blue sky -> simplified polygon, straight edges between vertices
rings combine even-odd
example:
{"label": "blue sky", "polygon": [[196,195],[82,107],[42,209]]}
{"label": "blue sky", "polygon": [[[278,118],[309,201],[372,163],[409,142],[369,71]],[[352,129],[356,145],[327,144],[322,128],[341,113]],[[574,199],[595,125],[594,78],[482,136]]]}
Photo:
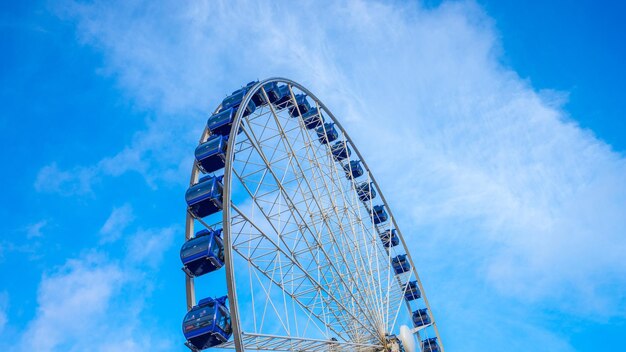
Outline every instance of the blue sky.
{"label": "blue sky", "polygon": [[623,96],[626,54],[623,4],[599,6],[590,1],[516,2],[488,1],[407,3],[362,1],[332,4],[305,2],[296,9],[285,3],[259,5],[243,1],[194,3],[125,1],[114,2],[60,2],[2,3],[1,75],[2,181],[6,185],[0,211],[0,350],[81,351],[92,342],[98,351],[137,350],[185,351],[179,325],[185,310],[183,277],[178,259],[184,224],[184,193],[194,147],[207,115],[227,93],[250,80],[279,75],[292,78],[310,88],[334,111],[368,160],[408,239],[448,350],[471,351],[517,351],[534,349],[560,351],[623,350],[626,315],[626,238],[626,170]]}

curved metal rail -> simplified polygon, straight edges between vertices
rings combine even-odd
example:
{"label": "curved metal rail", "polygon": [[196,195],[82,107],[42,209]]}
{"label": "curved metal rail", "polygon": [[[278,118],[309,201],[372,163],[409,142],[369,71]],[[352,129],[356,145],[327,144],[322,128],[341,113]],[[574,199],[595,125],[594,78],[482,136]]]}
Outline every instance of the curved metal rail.
{"label": "curved metal rail", "polygon": [[[234,348],[238,351],[243,351],[247,348],[258,350],[286,351],[290,350],[317,351],[325,349],[331,351],[373,351],[383,349],[383,344],[357,343],[291,336],[282,336],[242,331],[235,275],[236,270],[234,256],[238,250],[233,245],[232,223],[234,219],[245,220],[246,215],[232,201],[232,180],[242,178],[233,167],[240,128],[247,122],[242,109],[238,109],[233,124],[228,141],[223,180],[223,208],[222,218],[225,264],[230,312],[233,331],[233,340],[220,346],[220,348]],[[422,298],[432,320],[429,325],[412,330],[420,338],[420,332],[427,327],[432,327],[443,352],[443,347],[432,311],[408,248],[391,210],[365,160],[345,130],[329,109],[310,91],[296,82],[285,78],[270,78],[256,83],[247,93],[239,106],[246,107],[257,92],[262,92],[267,100],[267,95],[263,88],[268,83],[274,82],[288,85],[292,98],[295,102],[294,87],[314,101],[320,112],[323,111],[339,129],[346,142],[362,163],[364,170],[388,213],[390,221],[389,225],[396,229],[400,241],[411,267],[410,275],[417,281]],[[351,320],[365,319],[360,327],[356,327],[352,333],[356,334],[356,329],[367,329],[376,324],[376,319],[389,319],[389,317],[361,316],[350,316],[351,311],[338,299],[330,299],[325,303],[334,309],[345,311],[341,313],[335,312],[335,319],[340,322],[346,313]],[[307,268],[299,267],[295,253],[283,250],[280,243],[273,243],[275,251],[284,258],[291,261],[289,265],[300,273],[304,279],[307,275]],[[196,305],[194,279],[186,277],[187,310]],[[362,306],[380,304],[380,302],[363,302],[358,299],[365,297],[352,294],[351,301],[361,305],[358,311],[376,314],[375,307],[368,308]],[[194,236],[194,223],[195,219],[188,211],[186,221],[186,240]],[[200,171],[194,161],[190,181],[190,186],[197,182]],[[321,291],[329,288],[320,283],[315,287],[315,280],[308,276],[315,290]],[[200,144],[209,137],[210,132],[206,126],[200,139]],[[244,137],[253,140],[257,138],[244,129]],[[299,295],[293,292],[289,295],[300,304]],[[270,102],[268,105],[274,117],[279,118]],[[386,331],[370,331],[382,337]],[[409,302],[405,301],[409,314],[412,314]],[[271,169],[271,163],[264,159],[267,169]],[[263,153],[257,145],[259,155],[263,158]],[[309,313],[318,318],[312,308]],[[392,315],[397,316],[398,312],[386,312]],[[348,328],[338,323],[337,328]],[[344,278],[342,285],[349,285]],[[281,286],[275,279],[272,283]],[[284,131],[279,131],[285,138]],[[401,280],[396,278],[400,285]],[[300,111],[296,104],[300,116]],[[278,177],[274,176],[278,182]]]}

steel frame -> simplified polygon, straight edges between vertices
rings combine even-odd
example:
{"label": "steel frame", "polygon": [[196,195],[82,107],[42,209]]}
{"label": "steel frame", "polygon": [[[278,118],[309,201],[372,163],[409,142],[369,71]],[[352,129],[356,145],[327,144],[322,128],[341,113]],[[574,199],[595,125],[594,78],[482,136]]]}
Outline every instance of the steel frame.
{"label": "steel frame", "polygon": [[[383,194],[358,149],[331,111],[311,92],[294,81],[283,78],[271,78],[257,83],[247,93],[239,106],[247,106],[255,93],[260,92],[269,100],[263,86],[271,82],[287,84],[294,102],[294,87],[314,101],[319,114],[331,119],[343,136],[346,143],[362,163],[368,181],[372,183],[389,216],[388,223],[375,226],[370,219],[359,216],[372,211],[372,201],[361,210],[353,208],[360,203],[353,188],[348,190],[341,184],[345,178],[342,168],[333,160],[325,146],[315,148],[309,132],[303,125],[300,109],[296,104],[298,126],[286,130],[281,122],[282,117],[272,104],[252,115],[243,117],[243,109],[238,109],[228,141],[223,183],[224,187],[222,221],[225,251],[225,265],[229,302],[233,331],[233,340],[224,344],[219,348],[284,351],[384,351],[386,329],[395,325],[402,302],[411,314],[411,303],[404,301],[402,284],[415,277],[432,322],[429,326],[412,330],[418,337],[427,327],[431,327],[439,341],[442,352],[443,347],[432,311],[405,241]],[[289,324],[291,316],[280,322],[290,336],[284,336],[257,332],[257,321],[254,315],[254,332],[242,332],[236,281],[235,254],[247,262],[252,287],[252,270],[269,301],[272,285],[281,289],[284,306],[287,311],[287,296],[293,306],[294,317],[297,306],[307,317],[306,331],[311,321],[326,337],[322,338],[293,336]],[[412,269],[408,273],[393,275],[390,262],[392,252],[398,253],[396,249],[385,250],[378,240],[378,232],[394,227]],[[234,204],[231,193],[233,180],[238,180],[266,220],[262,227]],[[236,154],[245,151],[256,152],[262,162],[252,163],[249,155],[246,164],[261,168],[246,175],[245,168],[236,170]],[[295,220],[296,230],[285,231],[289,220],[279,229],[271,219],[287,213]],[[250,234],[248,240],[236,243],[240,234],[233,231],[233,225],[255,228],[257,238]],[[193,278],[186,277],[187,310],[195,305],[195,287]],[[209,228],[201,219],[195,219],[188,211],[186,222],[186,241],[194,236],[194,220]],[[267,145],[276,136],[287,154],[278,159],[274,159],[279,147],[269,149]],[[277,164],[286,161],[296,179],[286,180]],[[247,179],[262,171],[261,180],[255,190],[246,187]],[[259,136],[252,127],[262,115],[268,119]],[[267,176],[278,189],[259,194]],[[304,148],[298,149],[291,140],[293,132],[303,139]],[[199,170],[195,162],[191,173],[190,186],[198,181]],[[306,267],[297,259],[315,251],[315,255]],[[277,129],[271,137],[264,136],[272,119]],[[299,234],[300,242],[293,246],[288,243],[289,235]],[[355,236],[359,229],[363,239],[347,238],[346,232]],[[274,212],[278,200],[280,210],[285,199],[287,210]],[[210,132],[205,128],[199,142],[206,141]],[[304,174],[316,172],[318,177],[310,180]],[[328,340],[331,331],[342,340]],[[269,293],[263,285],[261,277],[268,281]],[[348,246],[348,250],[336,252],[340,245]],[[264,199],[277,193],[273,203]],[[368,250],[368,241],[373,239],[373,250]],[[273,301],[269,303],[278,315],[278,310]],[[317,152],[325,148],[325,155],[319,156]],[[298,157],[302,151],[306,152],[301,161]],[[358,265],[366,262],[370,266],[365,268]],[[383,292],[382,282],[386,282],[386,292]],[[330,204],[321,204],[326,197]],[[256,247],[252,249],[253,241],[258,240]],[[266,301],[263,316],[269,306]],[[391,304],[392,297],[400,300]],[[255,292],[251,289],[253,305]],[[272,234],[265,229],[268,223]],[[290,188],[294,182],[296,193]],[[339,237],[335,233],[337,225],[339,229]],[[238,137],[240,127],[244,133]],[[301,165],[308,160],[308,167]],[[325,230],[328,238],[322,236]],[[346,270],[354,275],[346,275]]]}

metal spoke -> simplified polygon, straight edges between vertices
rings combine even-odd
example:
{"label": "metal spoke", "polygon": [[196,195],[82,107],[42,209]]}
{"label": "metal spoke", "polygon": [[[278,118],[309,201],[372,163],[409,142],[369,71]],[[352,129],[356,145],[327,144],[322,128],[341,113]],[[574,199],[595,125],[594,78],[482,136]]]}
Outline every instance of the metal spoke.
{"label": "metal spoke", "polygon": [[[187,215],[186,239],[192,239],[195,225],[211,229],[223,227],[224,258],[233,335],[232,341],[221,344],[219,348],[265,351],[389,351],[388,334],[397,334],[397,324],[411,324],[412,311],[426,307],[432,322],[411,330],[417,338],[439,334],[421,283],[396,222],[372,174],[352,141],[330,111],[307,89],[292,81],[284,79],[269,79],[250,86],[238,106],[247,106],[253,98],[265,101],[246,117],[241,108],[237,109],[227,145],[223,180],[222,221],[212,225],[212,218],[195,218],[190,211]],[[346,176],[345,167],[351,172],[350,157],[338,162],[331,153],[331,143],[323,144],[318,138],[328,132],[323,120],[319,132],[308,128],[302,115],[312,118],[327,119],[334,123],[338,137],[356,156],[363,166],[363,175],[356,179]],[[266,84],[274,82],[283,84],[282,92],[287,91],[289,99],[281,106],[271,103]],[[193,277],[186,279],[188,310],[194,306],[198,287]],[[391,259],[405,253],[411,269],[396,275]],[[396,229],[400,245],[385,247],[380,237],[383,231]],[[422,297],[412,301],[405,300],[404,296],[410,280],[416,280]],[[374,222],[374,205],[384,205],[389,219],[376,226]],[[366,181],[379,198],[363,198],[357,191],[357,185]],[[298,94],[304,94],[315,110],[307,112],[298,104]],[[194,163],[190,184],[198,182],[199,169]],[[206,127],[200,139],[201,143],[210,139],[210,132]]]}

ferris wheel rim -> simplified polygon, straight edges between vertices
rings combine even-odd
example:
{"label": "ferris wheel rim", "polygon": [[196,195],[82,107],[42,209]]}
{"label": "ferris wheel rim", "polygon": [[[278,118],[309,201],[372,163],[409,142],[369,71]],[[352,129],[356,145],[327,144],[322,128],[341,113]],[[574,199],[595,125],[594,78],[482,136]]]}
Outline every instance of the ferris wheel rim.
{"label": "ferris wheel rim", "polygon": [[[233,260],[234,256],[232,245],[231,222],[232,194],[233,167],[237,134],[242,125],[244,117],[244,109],[237,109],[232,125],[228,140],[224,171],[223,186],[223,212],[222,216],[225,266],[227,281],[228,296],[233,334],[233,343],[236,351],[245,351],[243,340],[244,332],[241,330],[237,286],[235,280],[235,269]],[[393,225],[398,232],[398,236],[410,264],[413,275],[417,281],[424,302],[432,317],[432,325],[440,342],[442,351],[443,347],[432,311],[426,296],[408,247],[391,209],[370,168],[350,136],[332,112],[318,97],[305,87],[290,79],[279,77],[272,77],[256,83],[248,90],[241,102],[240,106],[247,106],[255,94],[268,83],[283,83],[300,90],[316,102],[332,120],[339,129],[364,167],[376,189]],[[195,302],[195,297],[188,291],[193,290],[193,278],[191,284],[187,283],[187,294],[188,302]],[[199,172],[194,162],[190,183],[196,183]],[[194,218],[187,214],[187,235],[189,238],[189,221],[193,222]],[[201,140],[205,139],[208,135],[208,128],[204,129]],[[219,111],[219,106],[215,111]],[[193,223],[191,227],[193,233]]]}

